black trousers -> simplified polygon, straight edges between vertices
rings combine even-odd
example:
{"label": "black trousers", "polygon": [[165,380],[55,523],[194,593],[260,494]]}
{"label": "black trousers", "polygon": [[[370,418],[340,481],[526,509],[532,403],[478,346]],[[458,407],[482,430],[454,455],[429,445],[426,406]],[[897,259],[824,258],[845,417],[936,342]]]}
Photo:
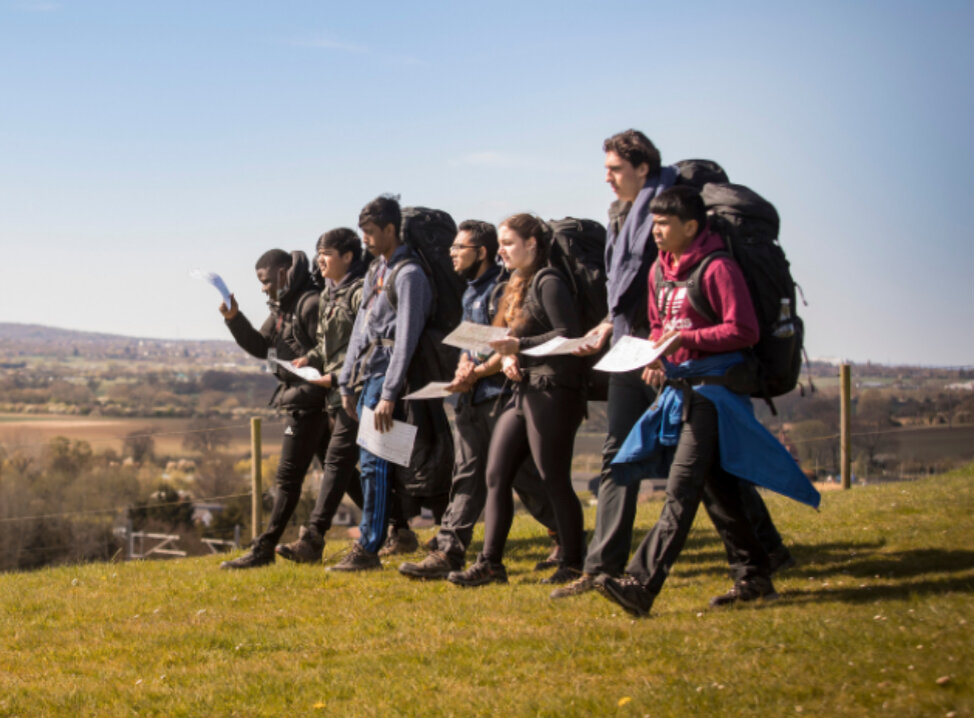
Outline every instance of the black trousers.
{"label": "black trousers", "polygon": [[316,503],[307,525],[321,535],[325,534],[331,527],[333,518],[344,494],[348,494],[357,506],[362,509],[363,497],[359,474],[356,467],[359,459],[359,448],[356,442],[359,425],[346,411],[341,409],[328,411],[331,431],[323,460],[323,472]]}
{"label": "black trousers", "polygon": [[[636,482],[624,487],[612,480],[611,463],[633,426],[656,399],[658,392],[641,380],[641,370],[633,372],[611,374],[609,381],[609,393],[607,406],[608,434],[602,449],[602,468],[600,478],[595,528],[584,565],[584,572],[595,575],[601,573],[617,576],[623,573],[630,551],[640,483]],[[739,481],[743,503],[756,533],[769,554],[783,546],[783,541],[761,497],[753,485],[745,481]],[[709,504],[710,498],[708,494],[703,500]]]}
{"label": "black trousers", "polygon": [[[455,457],[449,503],[436,538],[439,550],[445,553],[453,564],[460,567],[464,564],[466,551],[471,542],[474,527],[486,505],[487,495],[486,471],[491,437],[497,418],[492,414],[495,403],[492,399],[473,406],[467,397],[463,397],[455,414],[454,435]],[[513,484],[513,488],[529,513],[556,536],[556,520],[546,488],[531,458],[527,457],[519,467]]]}
{"label": "black trousers", "polygon": [[717,412],[713,403],[693,392],[690,401],[688,420],[684,422],[669,473],[665,504],[656,525],[643,539],[626,570],[640,581],[653,595],[657,595],[684,545],[701,499],[723,541],[734,579],[744,579],[756,575],[769,576],[767,552],[758,538],[744,506],[739,479],[722,470],[719,459]]}
{"label": "black trousers", "polygon": [[521,466],[527,457],[531,457],[542,479],[554,512],[562,554],[561,565],[580,569],[583,559],[583,514],[580,502],[572,486],[570,472],[576,432],[583,418],[585,403],[581,390],[564,388],[540,389],[521,386],[501,414],[494,428],[490,442],[487,469],[488,493],[485,518],[486,534],[482,558],[496,564],[501,563],[514,512],[513,487]]}
{"label": "black trousers", "polygon": [[260,543],[273,546],[277,544],[294,512],[300,498],[303,481],[314,455],[323,461],[329,430],[328,416],[325,411],[304,411],[287,413],[279,463],[276,475],[276,492],[268,526],[258,539]]}

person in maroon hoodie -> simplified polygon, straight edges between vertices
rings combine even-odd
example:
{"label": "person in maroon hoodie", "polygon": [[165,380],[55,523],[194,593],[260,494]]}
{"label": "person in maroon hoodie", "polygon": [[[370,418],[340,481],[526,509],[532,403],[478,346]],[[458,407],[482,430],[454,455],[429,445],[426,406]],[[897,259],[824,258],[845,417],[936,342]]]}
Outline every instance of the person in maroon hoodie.
{"label": "person in maroon hoodie", "polygon": [[[643,379],[652,386],[663,387],[658,403],[660,423],[653,439],[663,446],[675,445],[667,482],[665,503],[658,522],[642,541],[621,579],[603,575],[596,582],[601,593],[636,616],[646,615],[684,545],[701,499],[723,540],[736,584],[729,592],[712,600],[711,605],[778,597],[771,582],[768,558],[743,507],[738,479],[722,468],[719,447],[718,408],[724,403],[714,398],[728,389],[702,378],[707,374],[727,369],[744,361],[739,352],[754,345],[761,334],[744,275],[729,254],[713,258],[700,280],[703,294],[720,319],[716,324],[698,314],[689,303],[685,281],[708,254],[726,251],[725,242],[708,227],[703,199],[695,189],[674,185],[652,200],[653,235],[664,280],[656,288],[654,264],[649,276],[649,317],[653,342],[680,336],[669,355],[669,368],[659,360],[643,370]],[[678,379],[677,364],[686,378]]]}

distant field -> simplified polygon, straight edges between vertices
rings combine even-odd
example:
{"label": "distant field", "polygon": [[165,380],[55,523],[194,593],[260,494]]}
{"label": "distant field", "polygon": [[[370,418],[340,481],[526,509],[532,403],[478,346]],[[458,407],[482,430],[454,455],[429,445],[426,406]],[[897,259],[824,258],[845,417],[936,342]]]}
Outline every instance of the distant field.
{"label": "distant field", "polygon": [[[0,442],[8,446],[29,448],[42,446],[56,436],[89,442],[95,451],[110,449],[121,452],[126,435],[135,432],[153,432],[156,455],[187,456],[192,455],[182,445],[191,420],[184,418],[109,418],[75,417],[59,415],[42,415],[0,414]],[[250,424],[246,421],[229,419],[222,423],[231,428],[233,437],[229,450],[236,455],[250,452]],[[280,441],[281,421],[263,419],[262,426],[263,453],[276,452]]]}

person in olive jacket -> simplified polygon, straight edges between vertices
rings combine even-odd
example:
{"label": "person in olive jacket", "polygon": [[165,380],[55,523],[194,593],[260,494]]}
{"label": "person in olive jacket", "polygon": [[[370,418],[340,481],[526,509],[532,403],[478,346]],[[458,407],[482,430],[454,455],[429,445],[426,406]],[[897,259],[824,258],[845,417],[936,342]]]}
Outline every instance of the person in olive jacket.
{"label": "person in olive jacket", "polygon": [[[310,272],[308,260],[304,252],[296,251],[290,254],[280,249],[273,249],[262,255],[256,263],[256,275],[268,300],[270,313],[260,330],[256,330],[240,310],[233,294],[230,299],[231,306],[221,305],[220,310],[236,342],[248,353],[261,359],[289,361],[305,356],[316,344],[319,288]],[[280,366],[274,366],[273,371],[280,382],[269,403],[285,413],[286,421],[276,479],[276,494],[268,527],[253,543],[250,551],[239,558],[221,563],[223,569],[240,569],[253,568],[274,562],[274,549],[298,503],[303,480],[314,455],[322,457],[328,430],[328,418],[325,410],[326,390],[302,379]]]}
{"label": "person in olive jacket", "polygon": [[329,418],[330,436],[323,463],[323,473],[316,504],[306,525],[302,527],[297,541],[276,546],[276,553],[289,560],[306,563],[318,563],[322,558],[325,534],[331,526],[333,517],[345,491],[361,509],[363,501],[358,470],[359,448],[356,442],[359,423],[342,409],[342,399],[338,387],[337,377],[343,366],[354,322],[361,303],[366,265],[363,260],[360,238],[353,229],[339,228],[324,233],[317,241],[317,264],[326,284],[319,301],[319,319],[316,345],[303,356],[292,361],[295,367],[312,366],[321,371],[323,377],[310,382],[326,389],[326,410]]}

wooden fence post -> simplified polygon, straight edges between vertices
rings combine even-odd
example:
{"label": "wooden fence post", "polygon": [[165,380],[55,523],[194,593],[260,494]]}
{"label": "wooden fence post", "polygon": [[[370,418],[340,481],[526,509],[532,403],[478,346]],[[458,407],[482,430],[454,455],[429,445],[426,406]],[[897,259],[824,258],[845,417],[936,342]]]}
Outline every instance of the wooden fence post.
{"label": "wooden fence post", "polygon": [[252,482],[252,535],[254,540],[260,535],[262,526],[262,469],[261,446],[261,418],[252,416],[251,423]]}
{"label": "wooden fence post", "polygon": [[840,468],[841,487],[849,490],[851,482],[851,441],[850,420],[851,398],[851,365],[843,363],[840,367]]}

